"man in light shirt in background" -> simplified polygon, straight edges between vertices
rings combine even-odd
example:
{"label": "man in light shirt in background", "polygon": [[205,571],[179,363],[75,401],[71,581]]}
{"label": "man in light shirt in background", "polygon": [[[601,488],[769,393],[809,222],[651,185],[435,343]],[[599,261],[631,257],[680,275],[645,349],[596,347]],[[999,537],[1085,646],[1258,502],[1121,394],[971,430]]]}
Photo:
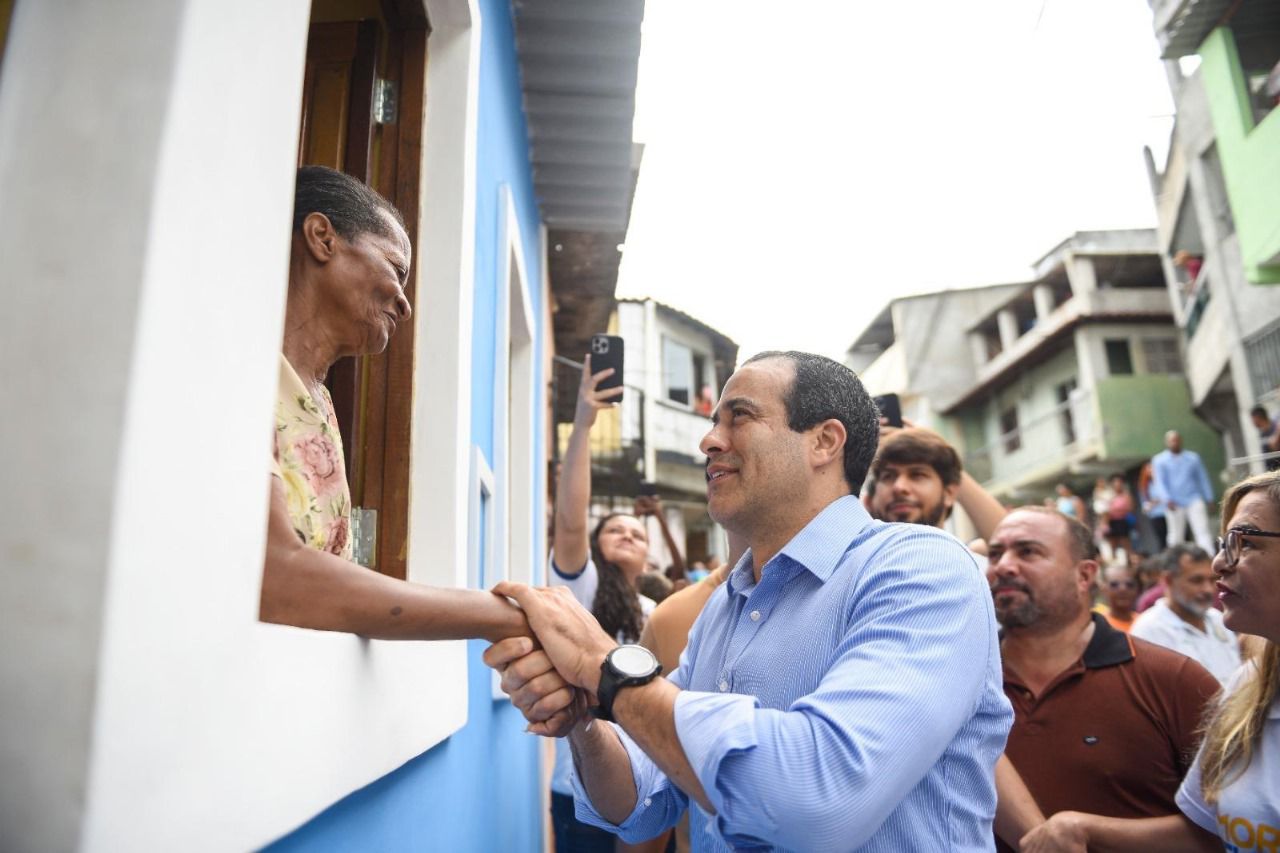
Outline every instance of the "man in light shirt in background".
{"label": "man in light shirt in background", "polygon": [[1138,617],[1130,631],[1133,636],[1167,647],[1199,662],[1224,684],[1241,663],[1238,639],[1224,624],[1222,615],[1213,607],[1215,588],[1211,556],[1197,546],[1182,543],[1169,549],[1163,576],[1166,594]]}
{"label": "man in light shirt in background", "polygon": [[1155,498],[1163,503],[1166,512],[1167,532],[1167,545],[1171,546],[1183,543],[1187,524],[1190,523],[1193,538],[1204,552],[1212,551],[1212,538],[1209,527],[1208,512],[1214,501],[1214,496],[1207,472],[1199,455],[1193,451],[1184,449],[1180,435],[1176,430],[1169,430],[1165,436],[1166,449],[1152,458]]}

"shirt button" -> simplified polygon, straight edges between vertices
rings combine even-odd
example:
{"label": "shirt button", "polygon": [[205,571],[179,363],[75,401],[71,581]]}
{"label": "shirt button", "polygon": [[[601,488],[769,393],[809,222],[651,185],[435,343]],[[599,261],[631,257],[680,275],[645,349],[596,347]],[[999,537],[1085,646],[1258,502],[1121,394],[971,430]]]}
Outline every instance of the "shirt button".
{"label": "shirt button", "polygon": [[727,692],[729,688],[729,684],[726,680],[722,680],[718,686],[720,692]]}
{"label": "shirt button", "polygon": [[644,801],[644,805],[647,807],[651,805],[651,798],[646,797]]}
{"label": "shirt button", "polygon": [[755,610],[750,613],[750,620],[757,622],[761,619],[761,614],[759,610]]}

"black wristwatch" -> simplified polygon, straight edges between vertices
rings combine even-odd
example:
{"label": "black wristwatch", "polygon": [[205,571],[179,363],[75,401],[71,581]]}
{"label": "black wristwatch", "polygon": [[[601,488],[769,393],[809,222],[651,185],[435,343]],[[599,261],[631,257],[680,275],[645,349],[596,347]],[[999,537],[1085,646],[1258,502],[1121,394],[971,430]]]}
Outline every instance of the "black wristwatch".
{"label": "black wristwatch", "polygon": [[645,647],[633,644],[626,644],[617,647],[607,654],[601,666],[601,676],[597,692],[599,704],[590,711],[597,719],[612,721],[612,708],[617,693],[620,688],[646,684],[661,673],[662,667],[655,655]]}

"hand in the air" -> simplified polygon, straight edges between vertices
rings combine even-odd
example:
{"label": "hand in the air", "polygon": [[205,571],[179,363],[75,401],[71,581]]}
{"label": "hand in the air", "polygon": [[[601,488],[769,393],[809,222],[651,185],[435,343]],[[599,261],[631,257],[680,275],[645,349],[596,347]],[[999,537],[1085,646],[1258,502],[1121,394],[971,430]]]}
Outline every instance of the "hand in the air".
{"label": "hand in the air", "polygon": [[620,386],[601,390],[597,388],[601,381],[615,373],[614,368],[607,368],[593,375],[591,371],[591,357],[588,353],[584,358],[583,368],[575,414],[575,424],[588,428],[593,425],[600,410],[616,407],[615,399],[624,392]]}

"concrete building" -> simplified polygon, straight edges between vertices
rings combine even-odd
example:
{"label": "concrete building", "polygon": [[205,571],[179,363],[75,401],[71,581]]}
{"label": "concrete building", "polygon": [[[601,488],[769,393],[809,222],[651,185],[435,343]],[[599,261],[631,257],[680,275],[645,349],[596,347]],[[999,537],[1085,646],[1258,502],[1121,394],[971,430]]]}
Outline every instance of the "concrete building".
{"label": "concrete building", "polygon": [[[677,542],[685,545],[685,556],[691,561],[713,556],[727,557],[724,531],[707,516],[705,469],[699,443],[710,427],[708,417],[721,388],[736,366],[738,347],[729,337],[694,317],[652,299],[618,301],[616,329],[626,343],[629,381],[642,391],[639,405],[624,408],[620,438],[627,443],[643,443],[642,479],[655,483],[668,510],[668,521]],[[655,555],[665,567],[665,545]],[[651,531],[650,542],[661,543],[661,539]]]}
{"label": "concrete building", "polygon": [[907,416],[939,430],[962,449],[967,470],[999,498],[1016,503],[1041,500],[1062,480],[1083,492],[1097,475],[1133,469],[1160,449],[1164,430],[1180,429],[1188,446],[1203,454],[1212,474],[1223,467],[1217,434],[1192,414],[1153,230],[1077,232],[1035,262],[1030,281],[898,299],[854,342],[848,361],[862,372],[874,394],[894,391],[904,396]]}
{"label": "concrete building", "polygon": [[368,181],[402,209],[415,250],[407,289],[416,311],[385,353],[338,369],[330,380],[350,448],[348,477],[368,536],[363,555],[375,570],[434,585],[488,587],[501,577],[537,581],[543,572],[551,310],[566,277],[553,245],[613,253],[625,234],[635,171],[631,127],[643,0],[599,5],[488,0],[231,0],[126,0],[116,3],[1,3],[0,276],[9,309],[0,320],[0,384],[7,392],[0,455],[7,495],[0,521],[0,766],[0,850],[539,850],[548,824],[540,749],[480,661],[484,642],[395,643],[259,623],[272,411],[278,375],[295,170],[299,162],[332,164]]}
{"label": "concrete building", "polygon": [[1157,212],[1160,249],[1175,321],[1179,328],[1192,403],[1200,416],[1222,432],[1232,478],[1262,469],[1256,429],[1249,420],[1249,409],[1260,403],[1276,414],[1280,406],[1280,274],[1280,221],[1274,201],[1280,194],[1280,111],[1274,109],[1280,73],[1280,6],[1264,2],[1229,3],[1200,0],[1159,0],[1153,2],[1154,24],[1177,109],[1170,154],[1161,170],[1147,152]]}
{"label": "concrete building", "polygon": [[[727,556],[726,534],[707,516],[704,459],[698,445],[710,427],[708,416],[721,388],[736,365],[738,346],[728,336],[686,313],[651,299],[620,299],[603,330],[623,338],[625,350],[624,395],[620,407],[599,414],[591,436],[593,514],[600,516],[616,510],[630,511],[642,482],[654,483],[663,502],[670,531],[688,561]],[[558,355],[554,383],[558,435],[561,451],[568,440],[581,370],[580,361]],[[661,569],[670,564],[670,554],[655,521],[649,520],[650,555]]]}

